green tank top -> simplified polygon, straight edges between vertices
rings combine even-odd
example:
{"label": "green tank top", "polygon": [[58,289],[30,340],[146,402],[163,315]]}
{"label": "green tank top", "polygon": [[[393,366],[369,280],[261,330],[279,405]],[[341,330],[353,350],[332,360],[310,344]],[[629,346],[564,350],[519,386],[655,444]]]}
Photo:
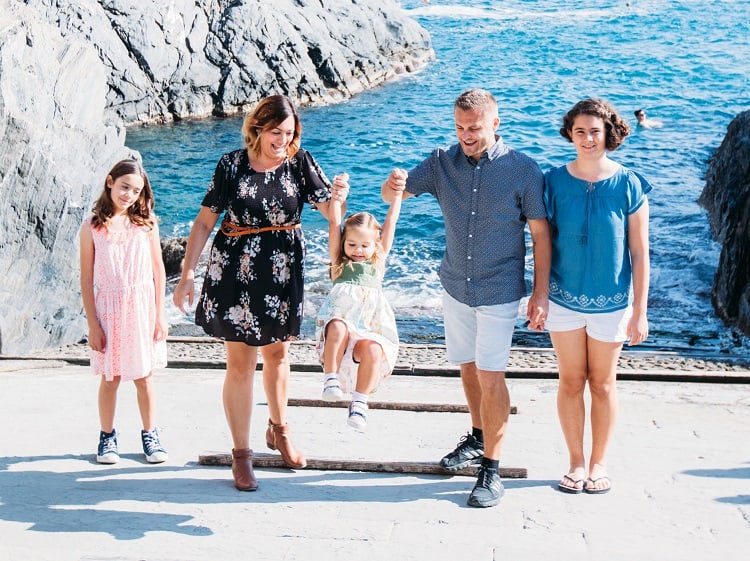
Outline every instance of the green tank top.
{"label": "green tank top", "polygon": [[361,262],[347,261],[344,266],[341,275],[332,284],[348,283],[375,288],[380,287],[381,283],[377,268],[369,261]]}

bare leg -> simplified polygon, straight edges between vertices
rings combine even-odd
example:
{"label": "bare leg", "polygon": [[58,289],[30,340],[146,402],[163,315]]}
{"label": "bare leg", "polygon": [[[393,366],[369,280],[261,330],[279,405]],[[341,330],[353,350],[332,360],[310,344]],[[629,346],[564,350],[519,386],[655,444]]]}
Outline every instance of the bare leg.
{"label": "bare leg", "polygon": [[257,347],[252,347],[240,342],[225,342],[227,365],[223,389],[223,400],[225,413],[233,442],[233,447],[238,450],[250,448],[249,441],[250,425],[252,408],[254,372],[257,364]]}
{"label": "bare leg", "polygon": [[368,395],[374,391],[377,387],[381,373],[381,362],[384,358],[383,350],[380,344],[371,340],[360,340],[354,345],[353,354],[354,360],[359,363],[357,374],[356,391]]}
{"label": "bare leg", "polygon": [[263,357],[263,377],[264,387],[268,404],[269,416],[272,423],[282,425],[286,423],[286,417],[288,394],[288,384],[290,373],[290,365],[288,356],[289,342],[278,342],[261,347],[261,353]]}
{"label": "bare leg", "polygon": [[107,433],[111,433],[114,427],[114,420],[116,407],[117,393],[120,382],[120,377],[116,377],[111,381],[106,381],[102,375],[98,392],[98,404],[101,430]]}
{"label": "bare leg", "polygon": [[134,380],[137,394],[137,400],[143,426],[143,430],[148,431],[153,431],[155,427],[156,406],[153,380],[151,373],[146,377]]}
{"label": "bare leg", "polygon": [[[606,464],[608,447],[614,432],[617,413],[616,369],[622,346],[622,343],[608,343],[588,338],[589,388],[591,395],[591,411],[592,445],[591,455],[589,459],[589,479],[596,480],[607,475]],[[601,480],[594,483],[589,482],[588,489],[603,489],[609,487],[609,481]]]}
{"label": "bare leg", "polygon": [[263,381],[269,409],[269,423],[266,433],[266,441],[269,448],[278,450],[287,466],[294,468],[306,467],[306,461],[304,457],[293,445],[289,436],[290,430],[286,420],[288,395],[288,386],[290,374],[290,365],[288,356],[289,342],[278,342],[261,347],[261,353],[263,357]]}
{"label": "bare leg", "polygon": [[482,429],[481,405],[482,399],[482,389],[478,377],[478,371],[474,362],[466,363],[460,365],[460,373],[462,384],[470,414],[472,427]]}
{"label": "bare leg", "polygon": [[490,459],[499,461],[502,442],[507,426],[510,409],[510,399],[504,372],[477,370],[477,377],[481,390],[480,411],[484,442],[484,457]]}
{"label": "bare leg", "polygon": [[348,329],[346,324],[342,321],[334,319],[327,324],[325,330],[325,341],[323,353],[324,373],[338,373],[340,368],[341,362],[348,343]]}
{"label": "bare leg", "polygon": [[557,398],[557,407],[560,424],[569,452],[569,461],[568,480],[565,485],[571,486],[574,482],[582,480],[585,476],[585,458],[583,448],[584,429],[586,413],[583,395],[588,376],[587,352],[586,350],[587,338],[584,327],[576,330],[561,332],[550,332],[551,338],[557,355],[559,372],[559,382]]}

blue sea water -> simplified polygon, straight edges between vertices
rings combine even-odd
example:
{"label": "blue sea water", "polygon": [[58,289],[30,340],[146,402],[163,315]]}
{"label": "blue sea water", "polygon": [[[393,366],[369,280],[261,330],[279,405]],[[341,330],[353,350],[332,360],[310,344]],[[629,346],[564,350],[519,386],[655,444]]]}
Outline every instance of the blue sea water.
{"label": "blue sea water", "polygon": [[[500,133],[509,145],[534,157],[544,170],[575,158],[574,149],[558,133],[562,115],[578,100],[589,96],[608,98],[633,126],[633,133],[611,157],[643,173],[655,187],[650,197],[652,270],[649,312],[651,337],[641,348],[666,348],[748,354],[750,341],[717,320],[709,298],[720,249],[711,236],[706,213],[697,204],[709,158],[721,142],[733,117],[750,106],[750,3],[715,0],[583,1],[549,0],[441,1],[401,1],[402,8],[430,32],[436,57],[422,72],[402,78],[333,106],[302,108],[303,146],[312,152],[330,177],[345,170],[351,175],[350,211],[367,210],[382,219],[386,209],[379,196],[380,184],[394,166],[410,168],[436,147],[454,143],[452,105],[456,96],[467,87],[484,87],[499,99]],[[184,121],[170,126],[131,127],[126,144],[140,151],[154,185],[163,237],[187,235],[219,155],[241,146],[241,118]],[[425,196],[405,202],[384,286],[397,315],[401,339],[406,342],[443,342],[438,271],[444,244],[444,229],[439,209],[433,198]],[[326,225],[318,213],[306,210],[302,221],[308,242],[306,316],[303,337],[312,337],[312,319],[329,286],[326,269]],[[526,331],[520,318],[515,345],[549,346],[548,335]],[[639,107],[664,124],[660,129],[636,128],[633,111]],[[170,306],[170,321],[178,331],[191,321]]]}

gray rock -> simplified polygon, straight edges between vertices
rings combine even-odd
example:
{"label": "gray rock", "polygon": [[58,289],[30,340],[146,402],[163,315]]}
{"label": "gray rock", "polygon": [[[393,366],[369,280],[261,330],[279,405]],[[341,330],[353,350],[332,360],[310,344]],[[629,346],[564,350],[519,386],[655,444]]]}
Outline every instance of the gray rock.
{"label": "gray rock", "polygon": [[706,176],[706,184],[698,202],[708,211],[712,232],[717,241],[723,245],[712,291],[712,301],[718,316],[727,323],[736,327],[750,337],[750,111],[741,112],[730,124],[725,138],[709,164]]}
{"label": "gray rock", "polygon": [[79,283],[78,234],[81,222],[101,190],[107,170],[120,158],[140,156],[124,147],[126,124],[239,113],[270,93],[286,93],[300,105],[340,101],[403,73],[417,70],[434,56],[427,32],[402,12],[393,0],[254,0],[171,0],[167,2],[132,0],[0,0],[0,195],[5,204],[0,212],[0,354],[15,354],[75,342],[85,334]]}
{"label": "gray rock", "polygon": [[18,353],[52,344],[79,339],[85,330],[78,280],[77,234],[94,192],[98,194],[111,161],[127,156],[124,127],[105,123],[106,74],[94,48],[83,42],[63,39],[57,29],[33,17],[30,10],[17,2],[0,12],[0,191],[4,203],[0,218],[0,321],[0,353]]}
{"label": "gray rock", "polygon": [[183,260],[185,255],[187,243],[187,238],[172,238],[161,241],[162,255],[167,276],[170,277],[181,274]]}
{"label": "gray rock", "polygon": [[268,94],[284,93],[303,105],[340,101],[403,73],[417,70],[434,56],[428,33],[390,0],[334,0],[326,2],[307,0],[265,0],[228,2],[216,0],[172,0],[166,3],[131,0],[27,0],[43,18],[59,28],[64,35],[94,44],[108,71],[107,107],[125,122],[169,121],[188,117],[237,114]]}

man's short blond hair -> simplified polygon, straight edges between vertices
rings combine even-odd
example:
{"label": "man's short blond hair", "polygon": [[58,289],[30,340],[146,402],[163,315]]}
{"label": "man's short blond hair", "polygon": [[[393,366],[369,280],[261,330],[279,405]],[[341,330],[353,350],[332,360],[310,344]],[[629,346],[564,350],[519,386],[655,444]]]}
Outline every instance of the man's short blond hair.
{"label": "man's short blond hair", "polygon": [[471,111],[483,111],[486,109],[490,109],[497,113],[497,103],[495,98],[489,91],[481,89],[470,89],[460,94],[454,103],[454,108]]}

